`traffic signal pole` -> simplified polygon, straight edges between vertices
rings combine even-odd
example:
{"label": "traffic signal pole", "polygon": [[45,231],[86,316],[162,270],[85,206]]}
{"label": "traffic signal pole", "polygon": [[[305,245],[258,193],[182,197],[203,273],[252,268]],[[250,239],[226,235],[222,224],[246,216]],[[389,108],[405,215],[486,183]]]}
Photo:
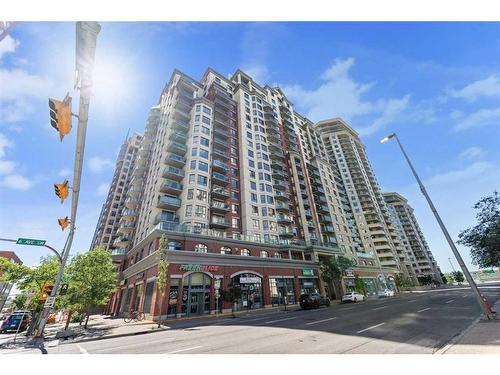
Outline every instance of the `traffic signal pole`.
{"label": "traffic signal pole", "polygon": [[[62,253],[62,261],[50,297],[55,297],[61,281],[65,266],[70,252],[75,230],[75,226],[79,195],[84,153],[87,126],[88,114],[92,83],[92,71],[95,53],[95,48],[97,36],[101,28],[97,22],[77,22],[76,26],[77,52],[76,50],[77,67],[77,71],[80,87],[80,94],[78,118],[77,138],[75,155],[74,172],[72,191],[71,216],[70,227],[67,241]],[[50,306],[44,308],[35,338],[42,338],[45,325],[52,307]],[[83,64],[79,61],[82,57],[86,58]]]}

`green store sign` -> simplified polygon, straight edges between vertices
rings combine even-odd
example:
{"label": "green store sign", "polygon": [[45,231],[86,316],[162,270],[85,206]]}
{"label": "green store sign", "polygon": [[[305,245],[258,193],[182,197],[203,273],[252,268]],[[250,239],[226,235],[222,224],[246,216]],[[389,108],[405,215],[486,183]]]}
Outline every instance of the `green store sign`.
{"label": "green store sign", "polygon": [[303,269],[302,272],[303,276],[314,276],[314,272],[313,269]]}

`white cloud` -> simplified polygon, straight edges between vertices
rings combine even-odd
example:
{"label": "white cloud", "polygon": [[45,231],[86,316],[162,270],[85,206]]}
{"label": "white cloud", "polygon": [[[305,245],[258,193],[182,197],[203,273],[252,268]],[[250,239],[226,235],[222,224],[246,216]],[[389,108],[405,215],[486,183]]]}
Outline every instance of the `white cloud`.
{"label": "white cloud", "polygon": [[454,127],[454,131],[459,131],[477,127],[488,126],[494,125],[499,126],[500,124],[500,107],[496,108],[482,109],[472,113],[468,114],[458,121]]}
{"label": "white cloud", "polygon": [[90,157],[89,163],[88,161],[90,171],[93,173],[100,173],[104,171],[113,167],[114,165],[110,160],[101,158],[101,157],[96,156],[91,158]]}
{"label": "white cloud", "polygon": [[9,35],[7,35],[0,43],[0,59],[1,61],[2,57],[8,53],[13,53],[17,48],[20,44],[20,42]]}
{"label": "white cloud", "polygon": [[477,158],[484,155],[484,150],[479,147],[473,146],[474,147],[470,147],[461,152],[459,156],[460,159],[472,159]]}
{"label": "white cloud", "polygon": [[7,138],[6,136],[1,133],[0,134],[0,158],[2,158],[5,156],[6,150],[6,149],[10,147],[11,149],[14,145],[13,142],[8,139]]}
{"label": "white cloud", "polygon": [[257,64],[253,64],[255,65],[247,65],[240,69],[254,79],[254,81],[260,85],[264,86],[270,75],[267,67],[263,65]]}
{"label": "white cloud", "polygon": [[485,174],[488,170],[490,170],[495,166],[489,162],[476,162],[462,169],[449,171],[441,174],[436,175],[427,180],[426,183],[428,185],[450,185],[457,184],[463,181],[468,181],[474,178],[477,178]]}
{"label": "white cloud", "polygon": [[351,123],[354,118],[368,115],[373,117],[371,124],[364,126],[355,126],[360,133],[365,135],[372,134],[383,127],[395,121],[409,106],[410,96],[406,95],[400,98],[384,98],[373,101],[366,100],[362,97],[375,86],[375,82],[363,83],[357,82],[351,78],[350,71],[355,63],[354,58],[337,59],[320,77],[323,82],[317,89],[307,90],[298,85],[286,86],[282,87],[286,95],[297,105],[305,109],[307,117],[315,121],[336,117],[341,117]]}
{"label": "white cloud", "polygon": [[16,164],[15,162],[6,160],[0,160],[0,175],[10,174],[14,171]]}
{"label": "white cloud", "polygon": [[68,177],[72,175],[73,171],[71,169],[67,168],[64,168],[59,171],[58,176],[63,177]]}
{"label": "white cloud", "polygon": [[33,186],[33,182],[30,180],[18,174],[12,174],[14,175],[9,175],[4,178],[3,179],[0,183],[0,187],[1,186],[15,190],[19,190],[24,191],[28,190]]}
{"label": "white cloud", "polygon": [[449,90],[449,96],[455,98],[459,98],[464,99],[470,102],[474,101],[481,97],[500,97],[500,79],[496,75],[492,75],[484,79],[476,81],[458,90]]}
{"label": "white cloud", "polygon": [[108,183],[104,183],[100,185],[99,185],[97,189],[97,195],[102,196],[106,196],[108,193],[110,186],[110,184]]}

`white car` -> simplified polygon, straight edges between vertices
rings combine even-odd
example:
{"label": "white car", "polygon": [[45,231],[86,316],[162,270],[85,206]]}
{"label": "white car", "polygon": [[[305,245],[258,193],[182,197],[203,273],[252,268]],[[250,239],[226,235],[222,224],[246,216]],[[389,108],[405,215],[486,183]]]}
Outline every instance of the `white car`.
{"label": "white car", "polygon": [[387,289],[383,289],[385,290],[381,290],[377,292],[378,297],[393,297],[394,295],[395,294],[393,290]]}
{"label": "white car", "polygon": [[364,295],[357,292],[350,292],[348,293],[343,295],[341,300],[343,303],[346,302],[352,302],[363,301],[365,300],[365,296]]}

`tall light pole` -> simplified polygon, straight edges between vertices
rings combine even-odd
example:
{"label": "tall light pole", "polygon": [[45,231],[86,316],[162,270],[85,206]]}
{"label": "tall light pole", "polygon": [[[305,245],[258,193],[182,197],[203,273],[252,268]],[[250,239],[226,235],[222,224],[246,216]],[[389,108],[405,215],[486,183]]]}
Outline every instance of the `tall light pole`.
{"label": "tall light pole", "polygon": [[419,185],[421,191],[428,203],[444,235],[453,253],[465,276],[475,296],[478,303],[484,312],[486,317],[489,319],[493,319],[493,315],[490,309],[483,300],[478,288],[465,264],[448,231],[438,213],[424,186],[403,147],[395,132],[381,139],[380,143],[384,143],[394,138],[397,142],[411,170]]}
{"label": "tall light pole", "polygon": [[454,273],[456,272],[451,260],[451,258],[448,258],[449,262]]}
{"label": "tall light pole", "polygon": [[[89,107],[92,83],[92,73],[94,60],[97,35],[100,31],[101,27],[98,22],[76,22],[76,80],[75,87],[80,89],[77,136],[75,155],[74,171],[72,192],[70,231],[63,251],[61,265],[52,290],[50,297],[55,297],[63,274],[65,265],[69,255],[74,235],[83,161]],[[51,310],[51,306],[46,306],[43,310],[36,335],[37,339],[43,337],[43,332],[48,317]]]}

